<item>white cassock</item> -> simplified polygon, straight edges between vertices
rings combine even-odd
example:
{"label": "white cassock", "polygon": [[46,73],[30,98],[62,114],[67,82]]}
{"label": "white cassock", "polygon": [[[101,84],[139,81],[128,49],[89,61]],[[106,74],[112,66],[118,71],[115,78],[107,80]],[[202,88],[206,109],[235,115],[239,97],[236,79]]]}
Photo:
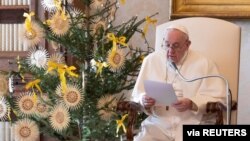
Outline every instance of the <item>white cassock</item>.
{"label": "white cassock", "polygon": [[[172,83],[178,99],[183,97],[188,98],[194,102],[198,107],[198,111],[188,110],[184,112],[179,112],[170,106],[167,111],[165,106],[158,106],[154,108],[157,116],[150,115],[142,122],[141,131],[134,139],[136,141],[167,141],[169,140],[182,141],[182,124],[199,124],[206,109],[206,102],[219,101],[225,103],[226,89],[225,83],[222,79],[217,77],[213,78],[208,78],[191,82],[185,82],[176,74],[172,68],[167,65],[166,52],[164,51],[155,51],[147,56],[144,60],[137,80],[134,89],[132,93],[132,100],[136,102],[141,102],[141,96],[145,94],[144,85],[144,80],[151,80]],[[189,49],[186,54],[182,59],[180,64],[176,64],[181,73],[185,78],[190,79],[210,75],[218,75],[219,73],[217,68],[215,64],[210,60]]]}

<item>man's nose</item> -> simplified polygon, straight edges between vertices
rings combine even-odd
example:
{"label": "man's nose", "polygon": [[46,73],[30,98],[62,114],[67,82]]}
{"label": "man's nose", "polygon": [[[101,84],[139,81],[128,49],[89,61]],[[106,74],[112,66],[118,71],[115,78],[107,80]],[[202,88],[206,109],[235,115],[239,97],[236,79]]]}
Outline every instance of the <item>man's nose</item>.
{"label": "man's nose", "polygon": [[175,53],[175,49],[173,47],[169,47],[168,50],[169,53]]}

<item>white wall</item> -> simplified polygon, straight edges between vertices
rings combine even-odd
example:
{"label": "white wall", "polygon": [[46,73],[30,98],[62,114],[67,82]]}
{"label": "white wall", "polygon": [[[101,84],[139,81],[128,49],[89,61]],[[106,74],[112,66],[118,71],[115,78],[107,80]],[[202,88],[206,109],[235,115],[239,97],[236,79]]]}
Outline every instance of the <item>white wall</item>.
{"label": "white wall", "polygon": [[242,28],[241,39],[241,46],[240,69],[239,86],[238,105],[238,114],[237,118],[238,124],[249,124],[250,122],[250,109],[248,108],[250,105],[249,103],[250,99],[250,55],[249,56],[250,50],[250,19],[246,20],[237,20],[231,21],[237,24]]}
{"label": "white wall", "polygon": [[[238,104],[237,123],[240,124],[250,124],[250,108],[248,108],[250,104],[248,104],[250,100],[250,61],[249,63],[250,57],[250,20],[239,20],[235,19],[230,21],[240,25],[242,29],[242,36],[241,34],[242,39],[241,48],[240,67],[239,90],[238,100]],[[137,16],[141,19],[147,16],[149,16],[157,12],[160,14],[152,18],[156,18],[158,20],[157,25],[161,24],[165,22],[169,21],[169,10],[170,12],[169,4],[169,0],[134,0],[132,1],[127,1],[125,5],[121,5],[117,13],[116,20],[117,23],[125,22],[133,16]],[[151,25],[148,33],[146,36],[148,40],[151,47],[154,47],[155,39],[155,29]],[[131,42],[134,46],[144,46],[144,42],[140,38],[140,36],[136,36]]]}

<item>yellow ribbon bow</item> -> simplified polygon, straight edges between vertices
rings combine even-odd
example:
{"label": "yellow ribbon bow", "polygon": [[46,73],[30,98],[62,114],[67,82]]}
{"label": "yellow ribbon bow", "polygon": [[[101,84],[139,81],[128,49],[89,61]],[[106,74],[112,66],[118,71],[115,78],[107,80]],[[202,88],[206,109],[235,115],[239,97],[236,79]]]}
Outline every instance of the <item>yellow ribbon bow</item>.
{"label": "yellow ribbon bow", "polygon": [[26,84],[25,88],[28,90],[29,89],[34,87],[35,86],[38,90],[38,91],[42,93],[40,86],[37,84],[41,82],[41,80],[40,79],[36,79],[36,80],[30,82]]}
{"label": "yellow ribbon bow", "polygon": [[126,132],[126,128],[124,124],[124,121],[128,115],[129,114],[126,114],[123,116],[122,117],[120,120],[116,120],[117,126],[116,134],[117,133],[118,134],[120,127],[122,127],[125,134]]}
{"label": "yellow ribbon bow", "polygon": [[[61,19],[65,21],[66,19],[67,21],[67,17],[65,11],[66,10],[61,10],[63,11],[58,11],[55,13],[56,17],[60,17]],[[53,20],[49,19],[45,21],[44,20],[43,24],[46,24],[50,26],[52,21]]]}
{"label": "yellow ribbon bow", "polygon": [[50,26],[51,25],[51,21],[53,21],[49,19],[45,21],[44,20],[43,24],[46,24]]}
{"label": "yellow ribbon bow", "polygon": [[[66,14],[65,9],[62,8],[61,4],[61,0],[54,0],[54,3],[57,9],[56,14],[55,12],[56,18],[58,16],[64,20],[68,19],[67,18]],[[45,24],[50,25],[52,20],[50,19],[47,20],[42,23]]]}
{"label": "yellow ribbon bow", "polygon": [[146,56],[142,55],[139,57],[141,63],[142,63],[145,57]]}
{"label": "yellow ribbon bow", "polygon": [[55,69],[56,69],[59,75],[60,80],[62,89],[62,93],[65,93],[66,89],[67,85],[66,87],[66,82],[65,73],[68,73],[70,76],[77,77],[79,76],[75,73],[73,71],[77,69],[73,66],[68,67],[67,65],[57,63],[50,61],[48,63],[48,67],[47,72],[49,72]]}
{"label": "yellow ribbon bow", "polygon": [[96,77],[100,74],[102,74],[103,67],[108,67],[108,64],[105,62],[100,62],[93,60],[92,59],[92,63],[91,61],[92,65],[95,65],[97,68]]}
{"label": "yellow ribbon bow", "polygon": [[61,4],[61,0],[54,0],[54,3],[57,9],[60,11],[62,10]]}
{"label": "yellow ribbon bow", "polygon": [[57,14],[60,15],[63,20],[66,20],[67,18],[66,14],[65,9],[62,8],[61,4],[61,0],[54,0],[54,2],[56,6],[56,7],[58,10]]}
{"label": "yellow ribbon bow", "polygon": [[156,19],[151,19],[151,18],[147,16],[145,19],[146,19],[146,23],[143,29],[143,36],[145,36],[148,31],[148,28],[150,24],[151,24],[155,25],[157,21]]}
{"label": "yellow ribbon bow", "polygon": [[57,70],[58,68],[62,68],[66,65],[63,64],[60,64],[52,61],[48,61],[48,67],[47,72],[49,72],[55,69]]}
{"label": "yellow ribbon bow", "polygon": [[124,46],[129,46],[124,42],[126,41],[126,37],[124,36],[118,37],[120,38],[115,37],[114,33],[108,33],[107,36],[108,39],[113,42],[112,52],[115,52],[117,49],[117,43],[118,43]]}
{"label": "yellow ribbon bow", "polygon": [[8,109],[8,118],[10,122],[11,120],[11,115],[10,117],[11,112],[11,108],[9,106]]}
{"label": "yellow ribbon bow", "polygon": [[119,0],[122,2],[120,3],[124,5],[126,2],[126,0]]}
{"label": "yellow ribbon bow", "polygon": [[15,109],[12,109],[12,110],[15,116],[16,115],[17,117],[18,113]]}
{"label": "yellow ribbon bow", "polygon": [[67,18],[65,10],[62,10],[61,15],[60,15],[63,20],[66,20]]}
{"label": "yellow ribbon bow", "polygon": [[19,72],[22,82],[25,82],[24,77],[22,73],[20,71],[22,67],[22,66],[20,62],[20,57],[18,55],[17,57],[16,61],[17,59],[18,71]]}
{"label": "yellow ribbon bow", "polygon": [[34,95],[34,100],[36,101],[37,100],[37,96],[34,90],[34,88],[35,86],[37,90],[42,94],[42,91],[39,85],[37,84],[41,82],[41,80],[40,79],[36,79],[36,80],[30,82],[25,85],[25,89],[27,89],[27,90],[31,88],[32,88]]}
{"label": "yellow ribbon bow", "polygon": [[35,13],[34,12],[30,12],[28,15],[28,13],[24,13],[23,16],[26,17],[25,22],[25,26],[26,30],[30,32],[32,30],[31,21],[31,17],[35,15]]}

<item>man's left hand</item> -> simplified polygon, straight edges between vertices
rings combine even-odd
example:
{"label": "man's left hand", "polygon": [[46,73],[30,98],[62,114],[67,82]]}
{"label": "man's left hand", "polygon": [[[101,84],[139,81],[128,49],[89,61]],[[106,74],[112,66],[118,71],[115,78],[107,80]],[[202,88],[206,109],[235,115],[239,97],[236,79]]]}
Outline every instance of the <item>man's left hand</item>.
{"label": "man's left hand", "polygon": [[175,109],[176,107],[176,110],[180,112],[184,112],[184,111],[192,109],[192,101],[190,99],[186,98],[182,98],[183,99],[176,100],[178,101],[172,104],[172,105]]}

